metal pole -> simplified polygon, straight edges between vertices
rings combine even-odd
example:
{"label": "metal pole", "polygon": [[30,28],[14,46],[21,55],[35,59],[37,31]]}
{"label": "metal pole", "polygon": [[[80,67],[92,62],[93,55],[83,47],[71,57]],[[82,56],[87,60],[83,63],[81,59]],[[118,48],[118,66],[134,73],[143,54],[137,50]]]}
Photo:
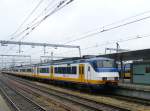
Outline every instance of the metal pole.
{"label": "metal pole", "polygon": [[45,52],[46,48],[45,50],[46,46],[44,46],[44,55],[46,54],[46,50]]}
{"label": "metal pole", "polygon": [[32,64],[31,61],[31,56],[29,57],[30,59],[30,66]]}
{"label": "metal pole", "polygon": [[124,77],[123,68],[123,64],[122,57],[120,57],[121,67],[121,75],[120,73],[122,82],[124,82]]}
{"label": "metal pole", "polygon": [[2,57],[2,69],[3,67],[3,55]]}
{"label": "metal pole", "polygon": [[78,49],[79,49],[79,56],[82,57],[81,52],[80,45]]}
{"label": "metal pole", "polygon": [[21,45],[19,43],[19,51],[18,51],[20,55],[21,51]]}
{"label": "metal pole", "polygon": [[116,42],[117,48],[116,53],[118,53],[119,49],[119,44],[120,43]]}
{"label": "metal pole", "polygon": [[53,52],[51,52],[51,62],[53,59]]}
{"label": "metal pole", "polygon": [[106,49],[105,47],[105,55],[106,53],[107,47]]}

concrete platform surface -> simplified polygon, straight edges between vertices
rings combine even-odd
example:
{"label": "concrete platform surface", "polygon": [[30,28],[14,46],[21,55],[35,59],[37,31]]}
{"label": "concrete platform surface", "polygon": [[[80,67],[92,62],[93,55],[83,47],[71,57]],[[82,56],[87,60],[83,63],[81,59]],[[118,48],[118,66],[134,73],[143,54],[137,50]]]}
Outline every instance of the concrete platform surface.
{"label": "concrete platform surface", "polygon": [[124,83],[119,83],[118,86],[122,88],[131,89],[132,90],[133,88],[133,90],[146,91],[150,92],[150,85],[142,85],[138,84]]}
{"label": "concrete platform surface", "polygon": [[5,101],[0,94],[0,111],[11,111],[7,105]]}

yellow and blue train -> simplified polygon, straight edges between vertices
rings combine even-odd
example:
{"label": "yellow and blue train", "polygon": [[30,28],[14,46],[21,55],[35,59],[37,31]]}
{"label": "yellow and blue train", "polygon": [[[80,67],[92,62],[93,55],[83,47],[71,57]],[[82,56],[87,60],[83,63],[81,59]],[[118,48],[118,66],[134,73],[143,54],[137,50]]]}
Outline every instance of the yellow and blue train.
{"label": "yellow and blue train", "polygon": [[27,66],[21,66],[15,67],[10,70],[4,71],[6,73],[13,74],[19,76],[29,77],[42,79],[46,79],[50,81],[55,81],[65,83],[71,83],[83,85],[94,86],[98,86],[98,87],[106,85],[106,84],[117,85],[117,84],[119,80],[119,74],[117,68],[115,67],[115,63],[113,59],[99,57],[97,58],[78,59],[60,60],[56,60],[49,63],[37,65]]}

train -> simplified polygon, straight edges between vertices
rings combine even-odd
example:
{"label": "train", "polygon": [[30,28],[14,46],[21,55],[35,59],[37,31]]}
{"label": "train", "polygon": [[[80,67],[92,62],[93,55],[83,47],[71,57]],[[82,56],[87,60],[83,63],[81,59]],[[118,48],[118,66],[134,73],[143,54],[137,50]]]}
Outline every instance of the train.
{"label": "train", "polygon": [[69,59],[55,60],[48,63],[42,64],[31,65],[19,66],[13,67],[8,70],[3,71],[3,73],[5,73],[20,76],[34,78],[38,79],[42,79],[59,83],[64,84],[68,84],[68,83],[80,85],[85,86],[95,87],[95,86],[100,88],[105,86],[108,85],[116,86],[118,84],[119,78],[119,74],[117,69],[115,66],[115,62],[113,59],[101,57],[95,57],[93,58],[83,58],[77,59],[75,58]]}

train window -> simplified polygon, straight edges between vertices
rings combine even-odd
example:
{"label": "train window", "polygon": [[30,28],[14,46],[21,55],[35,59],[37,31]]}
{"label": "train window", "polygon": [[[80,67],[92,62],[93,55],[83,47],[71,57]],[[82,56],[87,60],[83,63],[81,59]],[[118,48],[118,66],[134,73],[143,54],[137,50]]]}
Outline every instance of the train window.
{"label": "train window", "polygon": [[77,71],[75,70],[77,70],[75,66],[72,67],[72,72],[71,70],[72,74],[76,74]]}
{"label": "train window", "polygon": [[58,73],[58,70],[57,69],[59,68],[55,67],[54,71],[55,69],[55,73]]}
{"label": "train window", "polygon": [[88,67],[88,71],[90,71],[90,67]]}
{"label": "train window", "polygon": [[70,74],[71,74],[71,67],[67,67],[67,73]]}
{"label": "train window", "polygon": [[95,67],[96,65],[96,68],[100,68],[103,67],[103,62],[101,61],[96,61],[95,65],[96,63]]}
{"label": "train window", "polygon": [[150,67],[146,67],[145,69],[145,73],[150,73]]}
{"label": "train window", "polygon": [[104,60],[106,61],[103,61],[103,67],[113,67],[113,61],[108,60]]}
{"label": "train window", "polygon": [[64,67],[62,67],[62,73],[65,74],[66,72],[66,68]]}
{"label": "train window", "polygon": [[60,73],[60,69],[61,68],[57,67],[57,73]]}
{"label": "train window", "polygon": [[67,67],[65,67],[65,72],[63,73],[68,74],[67,69]]}
{"label": "train window", "polygon": [[32,72],[32,70],[31,69],[27,69],[27,72]]}
{"label": "train window", "polygon": [[57,73],[61,74],[59,73],[61,73],[61,68],[59,67],[57,67]]}
{"label": "train window", "polygon": [[26,72],[26,69],[22,69],[22,72]]}
{"label": "train window", "polygon": [[72,67],[68,66],[70,67],[58,67],[56,68],[55,66],[55,73],[62,74],[76,74],[78,72],[76,70],[78,69],[74,66]]}
{"label": "train window", "polygon": [[63,72],[63,68],[61,66],[60,68],[60,74],[64,73]]}
{"label": "train window", "polygon": [[40,73],[49,73],[49,68],[40,68]]}
{"label": "train window", "polygon": [[57,73],[60,73],[60,68],[59,67],[56,68],[57,70],[56,69]]}
{"label": "train window", "polygon": [[40,69],[38,67],[37,69],[37,73],[40,73]]}

